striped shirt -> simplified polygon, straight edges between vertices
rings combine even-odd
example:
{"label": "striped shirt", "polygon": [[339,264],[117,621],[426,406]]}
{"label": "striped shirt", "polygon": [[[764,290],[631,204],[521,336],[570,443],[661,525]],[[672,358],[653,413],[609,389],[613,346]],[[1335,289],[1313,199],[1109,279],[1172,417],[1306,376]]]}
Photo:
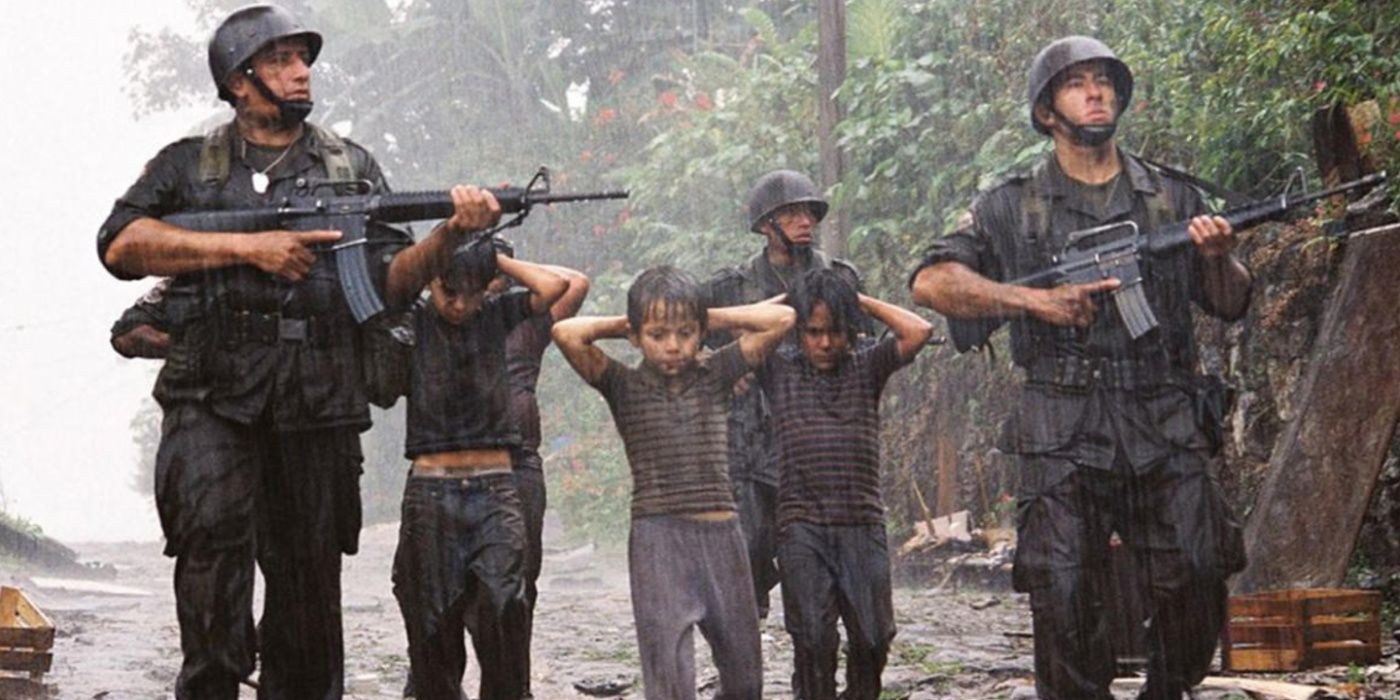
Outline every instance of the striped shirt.
{"label": "striped shirt", "polygon": [[728,476],[727,417],[734,383],[749,370],[736,341],[705,357],[677,376],[667,378],[643,362],[637,367],[628,367],[612,359],[595,386],[607,400],[625,447],[633,479],[631,513],[633,518],[737,510]]}
{"label": "striped shirt", "polygon": [[772,355],[758,374],[770,404],[780,472],[778,518],[780,527],[796,522],[830,525],[883,524],[884,510],[880,489],[879,399],[887,380],[902,364],[894,337],[851,352],[832,372],[820,372],[811,366],[796,346],[788,345]]}

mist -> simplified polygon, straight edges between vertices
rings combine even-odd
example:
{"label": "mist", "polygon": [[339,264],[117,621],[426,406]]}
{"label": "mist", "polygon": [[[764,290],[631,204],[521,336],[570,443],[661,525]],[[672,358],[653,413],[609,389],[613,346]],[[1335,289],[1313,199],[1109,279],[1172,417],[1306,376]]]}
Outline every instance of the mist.
{"label": "mist", "polygon": [[117,282],[96,263],[95,233],[115,197],[133,181],[144,163],[161,145],[187,132],[215,108],[184,109],[137,118],[124,91],[123,58],[132,27],[193,32],[193,15],[180,0],[118,0],[101,4],[76,1],[8,4],[0,54],[8,68],[0,77],[6,99],[0,108],[5,165],[0,172],[0,200],[6,213],[9,244],[0,259],[0,376],[6,399],[0,409],[0,508],[43,528],[47,534],[66,541],[157,540],[160,536],[149,487],[133,488],[139,457],[129,424],[144,400],[148,400],[157,364],[123,360],[112,351],[106,339],[113,320],[149,287],[149,281]]}

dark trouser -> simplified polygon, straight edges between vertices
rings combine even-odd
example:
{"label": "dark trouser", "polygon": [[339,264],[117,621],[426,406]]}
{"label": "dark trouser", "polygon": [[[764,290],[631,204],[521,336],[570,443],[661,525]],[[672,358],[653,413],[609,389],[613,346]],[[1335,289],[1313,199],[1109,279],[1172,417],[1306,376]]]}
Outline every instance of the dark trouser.
{"label": "dark trouser", "polygon": [[[245,426],[217,416],[200,404],[182,403],[167,407],[157,459],[155,493],[168,553],[176,558],[174,585],[184,660],[175,687],[176,698],[237,698],[239,681],[251,674],[256,654],[261,660],[258,698],[340,698],[343,692],[343,653],[340,601],[341,554],[355,552],[360,522],[358,484],[361,458],[357,433],[342,428],[277,434],[263,426]],[[252,620],[254,561],[262,570],[266,585],[264,610],[255,635]]]}
{"label": "dark trouser", "polygon": [[1131,550],[1150,590],[1149,671],[1143,699],[1174,700],[1205,677],[1225,615],[1227,577],[1245,564],[1241,534],[1201,453],[1183,451],[1146,471],[1134,474],[1122,461],[1111,471],[1079,467],[1069,460],[1036,456],[1026,457],[1018,524],[1018,546],[1014,575],[1016,589],[1030,594],[1034,628],[1037,693],[1042,700],[1110,700],[1108,689],[1115,671],[1106,616],[1096,573],[1107,566],[1110,534],[1116,531]]}
{"label": "dark trouser", "polygon": [[520,557],[524,548],[524,527],[511,473],[502,473],[466,479],[409,477],[404,494],[399,542],[393,568],[394,591],[404,618],[409,647],[410,671],[416,697],[425,700],[459,700],[466,663],[464,628],[469,631],[481,670],[480,700],[517,700],[523,692],[519,639],[525,609]]}
{"label": "dark trouser", "polygon": [[710,646],[719,677],[716,700],[752,700],[762,697],[762,657],[758,623],[742,535],[735,519],[723,521],[696,521],[674,516],[656,516],[633,519],[629,539],[629,576],[646,700],[694,700],[696,696],[693,629],[697,627]]}
{"label": "dark trouser", "polygon": [[779,539],[778,554],[781,572],[785,627],[793,639],[795,668],[793,676],[794,696],[800,700],[835,700],[837,696],[835,683],[839,642],[837,627],[838,615],[845,624],[848,642],[845,700],[875,700],[881,693],[881,676],[895,632],[889,559],[884,525],[830,526],[794,522],[784,527]]}
{"label": "dark trouser", "polygon": [[535,606],[538,596],[537,582],[541,572],[542,556],[542,530],[547,501],[544,473],[537,467],[528,465],[514,468],[515,483],[524,522],[525,546],[523,561],[524,591],[526,607],[523,623],[524,629],[518,636],[522,643],[523,673],[523,687],[526,695],[530,694],[530,650]]}
{"label": "dark trouser", "polygon": [[737,479],[734,483],[735,496],[740,516],[740,524],[746,545],[750,568],[753,575],[754,596],[757,603],[760,618],[767,618],[771,590],[779,583],[779,573],[777,565],[777,489],[775,485],[749,479]]}

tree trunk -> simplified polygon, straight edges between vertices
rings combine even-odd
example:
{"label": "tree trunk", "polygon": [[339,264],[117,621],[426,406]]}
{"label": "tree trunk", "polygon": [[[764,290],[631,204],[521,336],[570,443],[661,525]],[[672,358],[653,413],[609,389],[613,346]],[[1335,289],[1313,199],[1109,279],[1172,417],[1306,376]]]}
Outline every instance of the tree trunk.
{"label": "tree trunk", "polygon": [[1341,584],[1400,416],[1400,357],[1393,346],[1400,335],[1400,316],[1394,307],[1400,293],[1400,225],[1390,225],[1349,241],[1338,284],[1328,302],[1308,368],[1297,388],[1296,413],[1272,450],[1269,472],[1244,533],[1250,563],[1233,585],[1237,592],[1296,587],[1329,587]]}
{"label": "tree trunk", "polygon": [[[836,126],[844,117],[844,111],[833,95],[844,81],[846,73],[846,19],[845,0],[819,0],[818,71],[818,107],[819,115],[818,134],[821,164],[820,186],[827,191],[841,182],[844,172],[844,156],[836,141]],[[849,231],[849,219],[844,207],[836,207],[821,227],[821,248],[833,257],[846,257]]]}

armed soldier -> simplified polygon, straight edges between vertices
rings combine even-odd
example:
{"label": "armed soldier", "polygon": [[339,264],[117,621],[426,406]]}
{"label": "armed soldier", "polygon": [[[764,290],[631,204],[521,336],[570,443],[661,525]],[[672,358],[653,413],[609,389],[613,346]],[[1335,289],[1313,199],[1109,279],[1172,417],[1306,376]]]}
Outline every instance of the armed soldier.
{"label": "armed soldier", "polygon": [[[1108,700],[1114,669],[1101,593],[1094,587],[1114,531],[1130,546],[1150,588],[1150,666],[1142,698],[1177,700],[1206,673],[1225,612],[1227,577],[1245,563],[1240,532],[1211,472],[1208,422],[1196,410],[1197,347],[1193,336],[1190,301],[1212,315],[1230,321],[1242,317],[1250,299],[1252,275],[1231,255],[1237,240],[1225,219],[1206,215],[1199,195],[1177,177],[1152,168],[1117,147],[1114,130],[1132,95],[1133,75],[1106,45],[1088,37],[1067,37],[1045,47],[1030,66],[1028,94],[1032,127],[1054,139],[1054,153],[1025,175],[1015,177],[977,198],[965,227],[934,244],[912,279],[914,300],[949,317],[951,326],[968,319],[1010,321],[1013,361],[1027,373],[1021,398],[1004,431],[1002,450],[1019,455],[1022,463],[1014,585],[1030,595],[1034,620],[1036,688],[1039,698]],[[1190,217],[1191,245],[1143,260],[1141,280],[1114,279],[1042,289],[1002,284],[1048,266],[1071,233],[1117,222],[1134,222],[1143,232]],[[1138,283],[1160,324],[1135,339],[1112,308],[1104,312],[1105,295]]]}
{"label": "armed soldier", "polygon": [[[705,285],[712,306],[734,306],[759,302],[787,292],[807,271],[814,269],[836,269],[857,289],[861,288],[857,268],[842,260],[834,260],[813,247],[816,228],[828,212],[828,204],[809,177],[791,170],[775,170],[760,177],[749,192],[747,203],[750,231],[765,237],[765,247],[740,267],[720,270]],[[771,437],[769,409],[761,391],[749,377],[736,384],[734,402],[728,419],[730,472],[748,551],[760,616],[766,617],[769,607],[769,592],[780,582],[776,566],[778,473],[776,448]],[[706,347],[720,348],[732,339],[728,333],[711,333],[706,340]]]}
{"label": "armed soldier", "polygon": [[[154,275],[175,277],[164,301],[170,335],[169,355],[154,392],[165,413],[156,468],[156,501],[169,555],[176,558],[174,581],[184,660],[175,687],[176,698],[234,698],[260,655],[259,698],[339,698],[344,690],[339,577],[342,553],[355,553],[360,525],[359,479],[361,456],[358,434],[370,424],[358,359],[359,332],[340,290],[334,258],[321,249],[341,237],[337,231],[192,232],[160,220],[181,211],[266,207],[317,180],[364,181],[376,192],[388,191],[379,167],[363,147],[304,121],[312,108],[310,70],[323,40],[281,7],[254,5],[238,9],[222,22],[209,43],[209,67],[219,96],[235,108],[234,119],[204,137],[180,140],[164,148],[114,206],[98,235],[98,255],[112,274],[125,280]],[[367,233],[369,274],[391,306],[406,304],[442,270],[467,233],[496,224],[500,208],[491,193],[460,185],[452,190],[453,215],[420,243],[398,230],[372,224]],[[265,606],[254,641],[252,612],[254,559],[266,580]]]}

